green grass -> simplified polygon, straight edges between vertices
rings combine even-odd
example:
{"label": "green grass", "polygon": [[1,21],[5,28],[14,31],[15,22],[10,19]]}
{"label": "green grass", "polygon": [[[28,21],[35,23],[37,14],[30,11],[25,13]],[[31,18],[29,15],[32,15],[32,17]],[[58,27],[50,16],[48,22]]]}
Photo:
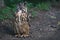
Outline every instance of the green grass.
{"label": "green grass", "polygon": [[[43,10],[49,10],[50,9],[50,3],[45,3],[45,2],[42,2],[42,3],[37,4],[34,6],[34,4],[30,3],[27,4],[28,10],[32,9],[32,8],[34,9],[35,7],[37,10],[42,10],[43,11]],[[37,13],[36,13],[36,11],[33,10],[31,13],[34,18],[36,16]],[[37,11],[38,12],[38,11]]]}
{"label": "green grass", "polygon": [[1,10],[0,11],[0,20],[8,19],[13,17],[11,10],[11,8],[9,7],[7,7]]}
{"label": "green grass", "polygon": [[45,3],[43,2],[36,5],[36,7],[37,9],[42,10],[49,10],[50,8],[50,4],[49,3]]}
{"label": "green grass", "polygon": [[[0,20],[4,20],[4,19],[12,18],[14,13],[13,12],[15,12],[16,11],[16,4],[15,5],[12,5],[13,7],[9,7],[8,5],[7,7],[1,10],[1,8],[0,8]],[[40,10],[49,10],[50,7],[50,4],[42,2],[42,3],[37,4],[34,6],[34,4],[31,3],[27,3],[27,8],[28,8],[28,11],[33,8],[36,8]],[[36,13],[36,11],[33,10],[32,12],[32,16],[35,17],[37,13]],[[12,11],[14,11],[12,12]]]}
{"label": "green grass", "polygon": [[29,10],[34,7],[32,3],[27,3],[27,7]]}
{"label": "green grass", "polygon": [[35,17],[37,13],[35,12],[37,11],[34,11],[31,13],[32,17]]}
{"label": "green grass", "polygon": [[[41,3],[36,4],[28,3],[27,4],[28,9],[35,8],[36,8],[40,10],[49,10],[50,8],[50,3],[43,2]],[[34,5],[35,5],[35,6],[34,7]]]}

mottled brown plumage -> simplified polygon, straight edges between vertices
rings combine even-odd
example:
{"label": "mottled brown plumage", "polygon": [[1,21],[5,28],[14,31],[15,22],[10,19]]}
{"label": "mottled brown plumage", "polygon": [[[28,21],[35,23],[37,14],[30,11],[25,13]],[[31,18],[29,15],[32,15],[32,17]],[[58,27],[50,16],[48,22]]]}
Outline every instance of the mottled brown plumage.
{"label": "mottled brown plumage", "polygon": [[[24,10],[28,10],[22,5],[23,7],[20,8],[22,9],[18,11],[15,15],[16,19],[15,17],[15,30],[14,31],[18,34],[14,35],[20,37],[25,37],[29,36],[29,25],[27,19],[28,21],[27,17],[28,19],[27,11]],[[25,5],[25,4],[24,3],[24,5]],[[21,6],[21,5],[20,4],[20,6]]]}

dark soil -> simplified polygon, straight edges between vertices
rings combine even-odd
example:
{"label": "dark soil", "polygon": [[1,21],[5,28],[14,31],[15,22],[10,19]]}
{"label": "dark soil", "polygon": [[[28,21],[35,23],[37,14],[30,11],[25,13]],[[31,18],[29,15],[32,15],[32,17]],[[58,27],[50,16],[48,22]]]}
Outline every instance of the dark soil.
{"label": "dark soil", "polygon": [[[60,40],[60,28],[58,24],[58,21],[60,21],[59,17],[60,19],[60,9],[59,11],[60,8],[52,7],[54,8],[52,8],[48,11],[42,11],[38,10],[40,11],[36,10],[37,13],[36,16],[31,19],[30,22],[30,26],[31,24],[30,29],[30,36],[25,38],[20,38],[14,37],[13,33],[14,34],[15,33],[11,30],[13,30],[11,26],[12,25],[10,25],[7,23],[0,22],[0,40]],[[12,22],[8,21],[6,22],[10,22],[10,23]],[[7,25],[6,26],[6,24],[7,24]]]}

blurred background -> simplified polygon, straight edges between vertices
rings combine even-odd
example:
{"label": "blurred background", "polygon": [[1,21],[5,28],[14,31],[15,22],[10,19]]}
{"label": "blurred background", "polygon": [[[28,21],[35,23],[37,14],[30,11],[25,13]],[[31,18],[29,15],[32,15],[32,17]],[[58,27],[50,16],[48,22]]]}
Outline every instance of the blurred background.
{"label": "blurred background", "polygon": [[[60,0],[0,0],[0,40],[60,40]],[[22,2],[26,2],[26,5],[28,10],[28,14],[31,14],[32,16],[31,20],[29,22],[30,26],[31,24],[30,29],[30,37],[24,38],[16,38],[14,35],[13,27],[14,15],[16,11],[17,4]]]}

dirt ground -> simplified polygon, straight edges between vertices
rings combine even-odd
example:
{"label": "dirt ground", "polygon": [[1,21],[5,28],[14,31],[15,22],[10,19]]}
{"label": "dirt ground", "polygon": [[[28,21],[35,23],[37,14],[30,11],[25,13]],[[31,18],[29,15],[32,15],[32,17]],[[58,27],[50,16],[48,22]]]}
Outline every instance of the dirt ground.
{"label": "dirt ground", "polygon": [[[25,38],[16,38],[16,37],[14,37],[14,35],[12,35],[13,33],[12,29],[10,29],[10,26],[7,25],[5,26],[5,24],[3,26],[2,23],[0,22],[0,40],[60,40],[60,27],[59,26],[60,26],[60,23],[57,23],[60,22],[60,19],[59,19],[60,18],[60,8],[56,8],[56,7],[51,8],[49,11],[41,11],[39,10],[39,11],[38,10],[35,10],[37,13],[36,16],[30,20],[30,24],[31,26],[30,26],[30,36]],[[7,22],[6,24],[8,24]],[[37,11],[38,11],[38,12]]]}

